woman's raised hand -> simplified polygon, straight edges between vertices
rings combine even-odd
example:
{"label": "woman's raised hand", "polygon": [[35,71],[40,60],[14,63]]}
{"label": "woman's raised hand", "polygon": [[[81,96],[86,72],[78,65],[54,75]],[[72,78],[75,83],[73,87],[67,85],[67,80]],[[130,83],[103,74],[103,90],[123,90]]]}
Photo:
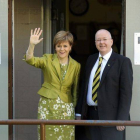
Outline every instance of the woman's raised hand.
{"label": "woman's raised hand", "polygon": [[36,45],[42,41],[43,39],[44,38],[39,39],[42,33],[42,29],[41,31],[40,28],[35,28],[34,32],[32,29],[31,32],[30,41],[30,45]]}

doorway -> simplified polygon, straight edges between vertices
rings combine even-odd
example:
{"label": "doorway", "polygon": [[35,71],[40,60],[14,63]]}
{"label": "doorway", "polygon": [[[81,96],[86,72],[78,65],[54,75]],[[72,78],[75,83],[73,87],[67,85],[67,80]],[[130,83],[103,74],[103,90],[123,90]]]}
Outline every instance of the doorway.
{"label": "doorway", "polygon": [[77,0],[79,1],[70,0],[69,3],[69,29],[72,34],[73,34],[74,38],[74,43],[72,53],[71,51],[71,56],[80,63],[81,63],[81,74],[82,76],[86,61],[89,56],[90,55],[98,52],[95,45],[95,34],[97,30],[102,29],[107,29],[111,34],[114,42],[112,47],[113,51],[114,51],[119,54],[125,55],[125,51],[124,53],[125,47],[124,48],[125,44],[124,45],[125,37],[124,39],[125,33],[125,27],[124,15],[125,7],[125,0]]}
{"label": "doorway", "polygon": [[[98,29],[103,28],[110,30],[113,34],[113,38],[117,40],[115,48],[118,53],[122,53],[122,47],[125,51],[125,43],[124,45],[125,39],[125,20],[124,22],[125,17],[125,13],[122,11],[125,11],[125,0],[114,0],[114,2],[110,0],[106,0],[106,3],[102,2],[102,0],[80,0],[88,2],[88,6],[82,14],[78,15],[72,12],[66,13],[67,9],[59,7],[63,10],[59,16],[61,20],[56,28],[57,20],[57,16],[53,20],[47,17],[46,14],[42,15],[41,7],[42,8],[43,1],[37,0],[27,0],[21,2],[20,4],[18,0],[14,0],[14,17],[15,15],[14,22],[14,34],[15,32],[14,41],[14,49],[15,47],[14,54],[14,71],[15,75],[13,77],[12,69],[13,71],[13,65],[9,64],[9,71],[14,79],[14,95],[10,94],[13,93],[9,91],[11,99],[9,99],[9,104],[13,105],[11,101],[14,96],[14,105],[13,110],[11,105],[9,112],[15,110],[14,115],[11,113],[11,118],[19,119],[24,118],[36,118],[37,114],[37,106],[39,97],[36,93],[39,89],[42,81],[41,72],[29,66],[22,60],[25,53],[28,47],[30,30],[32,28],[38,27],[48,25],[48,21],[46,19],[42,26],[42,18],[46,17],[52,20],[52,26],[47,27],[47,29],[51,27],[52,38],[57,31],[61,29],[67,30],[68,26],[66,26],[69,19],[69,30],[73,33],[75,41],[71,55],[76,60],[81,63],[82,67],[82,73],[84,68],[86,61],[89,55],[97,52],[94,42],[94,37],[95,33]],[[20,126],[14,129],[15,134],[15,139],[37,139],[37,132],[36,127]],[[36,48],[35,55],[40,56],[45,52],[53,53],[53,50],[49,49],[52,47],[51,43],[47,44],[48,40],[47,39],[51,40],[51,35],[49,34],[46,38],[47,41],[41,44]],[[54,8],[58,8],[57,0],[52,0],[57,3]],[[76,0],[69,0],[69,7],[72,11],[72,7],[70,7],[70,2]],[[67,5],[64,0],[62,0],[64,5]],[[51,8],[49,5],[46,9]],[[42,46],[46,47],[45,51]],[[53,10],[57,14],[57,10]],[[12,52],[12,45],[10,45],[11,49]],[[124,56],[126,54],[123,52]]]}
{"label": "doorway", "polygon": [[[70,55],[81,64],[81,72],[80,81],[82,81],[82,75],[84,75],[84,72],[87,59],[90,55],[98,52],[95,45],[95,33],[100,29],[107,29],[111,33],[114,43],[112,47],[113,51],[119,54],[125,55],[125,5],[126,1],[124,0],[80,0],[76,1],[74,0],[70,0],[69,3],[69,11],[70,9],[69,16],[69,29],[72,34],[73,34],[74,38],[74,42],[73,49]],[[77,140],[87,140],[91,138],[88,138],[89,135],[85,126],[80,126],[76,131],[76,136]],[[81,87],[81,82],[80,85]]]}

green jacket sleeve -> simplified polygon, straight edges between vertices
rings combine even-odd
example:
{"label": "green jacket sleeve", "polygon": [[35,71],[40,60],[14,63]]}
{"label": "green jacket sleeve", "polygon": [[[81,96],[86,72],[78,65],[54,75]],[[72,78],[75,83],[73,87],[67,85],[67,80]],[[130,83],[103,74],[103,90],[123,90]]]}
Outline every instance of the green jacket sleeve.
{"label": "green jacket sleeve", "polygon": [[46,66],[47,60],[47,55],[43,55],[43,57],[34,57],[34,55],[31,59],[27,60],[26,59],[26,55],[24,55],[25,61],[29,64],[37,68],[41,68],[42,69]]}

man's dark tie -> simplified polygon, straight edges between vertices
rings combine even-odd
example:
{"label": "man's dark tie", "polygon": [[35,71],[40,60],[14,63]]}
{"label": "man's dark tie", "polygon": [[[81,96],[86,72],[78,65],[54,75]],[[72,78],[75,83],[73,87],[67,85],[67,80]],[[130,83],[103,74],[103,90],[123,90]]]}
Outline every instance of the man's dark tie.
{"label": "man's dark tie", "polygon": [[99,62],[98,67],[95,73],[92,86],[92,98],[95,103],[97,103],[97,94],[100,82],[100,76],[101,66],[103,58],[104,57],[99,57]]}

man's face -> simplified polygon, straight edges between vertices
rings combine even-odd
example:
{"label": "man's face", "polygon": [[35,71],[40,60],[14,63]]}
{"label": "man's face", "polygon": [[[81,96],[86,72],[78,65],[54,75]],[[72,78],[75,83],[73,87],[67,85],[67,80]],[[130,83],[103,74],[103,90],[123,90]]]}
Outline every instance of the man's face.
{"label": "man's face", "polygon": [[97,32],[95,38],[95,43],[96,47],[101,54],[103,56],[107,54],[111,49],[111,47],[113,44],[113,39],[112,41],[111,36],[108,31],[105,30],[101,30]]}

